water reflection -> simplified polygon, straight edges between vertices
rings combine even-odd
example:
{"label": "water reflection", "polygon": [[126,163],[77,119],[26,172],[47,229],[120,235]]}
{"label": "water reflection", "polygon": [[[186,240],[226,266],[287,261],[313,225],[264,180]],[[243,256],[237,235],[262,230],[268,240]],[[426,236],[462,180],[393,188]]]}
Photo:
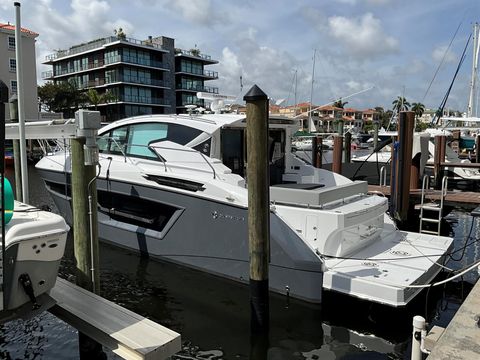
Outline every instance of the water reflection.
{"label": "water reflection", "polygon": [[[250,315],[248,287],[176,265],[143,258],[124,250],[102,243],[100,247],[100,260],[102,291],[104,297],[182,334],[182,350],[173,360],[188,359],[392,359],[409,358],[409,352],[412,316],[417,315],[425,316],[431,325],[446,326],[478,277],[477,271],[467,274],[462,281],[458,281],[423,292],[406,308],[396,309],[353,299],[346,296],[326,292],[322,307],[294,300],[287,301],[283,296],[271,295],[271,324],[269,338],[250,337]],[[76,331],[47,312],[28,321],[19,320],[0,326],[0,357],[8,359],[78,359],[78,341]],[[463,212],[453,211],[448,218],[456,249],[461,249],[473,223],[472,237],[478,238],[480,234],[480,222]],[[37,206],[48,205],[55,209],[34,169],[30,168],[31,203]],[[74,273],[73,241],[70,236],[60,272],[61,277],[67,278]],[[448,264],[455,269],[459,269],[479,258],[479,244],[469,247],[460,261]],[[117,359],[115,355],[108,353],[108,358]]]}

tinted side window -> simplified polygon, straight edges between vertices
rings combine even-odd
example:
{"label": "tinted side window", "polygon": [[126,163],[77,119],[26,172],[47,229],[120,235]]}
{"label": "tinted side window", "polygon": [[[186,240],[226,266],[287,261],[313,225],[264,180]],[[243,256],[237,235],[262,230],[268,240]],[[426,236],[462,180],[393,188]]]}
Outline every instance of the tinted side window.
{"label": "tinted side window", "polygon": [[186,144],[195,138],[200,135],[201,131],[197,129],[191,128],[183,125],[173,124],[169,124],[169,130],[167,140],[177,143],[181,145],[185,145]]}

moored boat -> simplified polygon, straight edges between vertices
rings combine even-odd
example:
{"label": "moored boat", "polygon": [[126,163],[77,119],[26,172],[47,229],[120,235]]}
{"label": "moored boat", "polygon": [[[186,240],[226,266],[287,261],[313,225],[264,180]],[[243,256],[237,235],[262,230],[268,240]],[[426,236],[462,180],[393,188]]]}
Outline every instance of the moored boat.
{"label": "moored boat", "polygon": [[[248,205],[245,147],[246,120],[244,115],[207,114],[198,116],[166,115],[142,116],[121,120],[106,126],[99,131],[100,171],[97,182],[99,235],[102,240],[157,258],[177,263],[241,282],[247,282],[249,278],[248,234],[247,229]],[[387,198],[368,195],[367,182],[350,180],[338,174],[306,164],[291,151],[292,133],[299,127],[294,119],[274,117],[269,119],[270,214],[270,252],[269,277],[271,290],[315,303],[321,303],[323,289],[337,291],[361,298],[394,306],[405,306],[421,289],[408,286],[429,283],[438,273],[452,244],[452,238],[399,231],[386,213]],[[70,153],[66,152],[44,157],[36,166],[59,209],[71,222],[70,191]]]}

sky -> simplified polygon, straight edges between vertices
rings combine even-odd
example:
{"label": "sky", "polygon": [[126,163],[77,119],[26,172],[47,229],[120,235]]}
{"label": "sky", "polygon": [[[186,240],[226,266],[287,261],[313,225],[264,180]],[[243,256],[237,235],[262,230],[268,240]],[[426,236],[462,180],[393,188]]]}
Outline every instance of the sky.
{"label": "sky", "polygon": [[[451,82],[474,22],[480,22],[480,0],[232,0],[22,0],[22,26],[40,34],[36,44],[38,78],[41,85],[40,73],[52,68],[42,64],[46,55],[82,42],[113,35],[113,30],[121,27],[127,36],[144,40],[150,35],[175,37],[176,46],[185,49],[197,48],[220,62],[207,68],[219,73],[219,80],[209,81],[205,85],[218,87],[221,94],[237,96],[239,103],[252,85],[256,84],[272,99],[286,105],[313,100],[316,105],[328,104],[341,97],[348,107],[363,109],[379,106],[390,109],[396,96],[404,96],[410,103],[421,102],[428,108],[438,108]],[[472,45],[470,41],[465,60],[451,91],[447,107],[465,112],[468,101],[472,61]],[[0,0],[0,21],[14,23],[15,14],[12,0]]]}

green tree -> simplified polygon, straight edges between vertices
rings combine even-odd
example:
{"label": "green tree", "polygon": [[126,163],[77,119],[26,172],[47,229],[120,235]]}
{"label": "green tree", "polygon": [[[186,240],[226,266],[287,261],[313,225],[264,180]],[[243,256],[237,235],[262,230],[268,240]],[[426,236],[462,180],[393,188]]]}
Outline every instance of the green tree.
{"label": "green tree", "polygon": [[83,104],[86,102],[86,97],[78,88],[74,81],[70,81],[66,82],[60,82],[56,83],[48,82],[43,85],[38,87],[38,93],[39,101],[42,107],[49,111],[56,112],[62,112],[66,118],[73,117],[74,112]]}
{"label": "green tree", "polygon": [[417,119],[422,116],[425,110],[425,106],[421,103],[412,103],[412,105],[411,110],[415,112],[415,116]]}
{"label": "green tree", "polygon": [[91,88],[85,93],[88,104],[92,106],[94,106],[94,110],[97,111],[97,108],[99,104],[104,104],[116,101],[116,97],[113,93],[113,92],[107,90],[107,91],[103,93],[99,93],[96,89]]}
{"label": "green tree", "polygon": [[398,96],[397,99],[392,102],[393,108],[393,110],[397,112],[397,113],[401,111],[408,110],[410,103],[402,96]]}
{"label": "green tree", "polygon": [[335,107],[342,108],[342,110],[347,103],[348,105],[348,102],[343,102],[341,98],[340,98],[334,102],[333,105]]}

